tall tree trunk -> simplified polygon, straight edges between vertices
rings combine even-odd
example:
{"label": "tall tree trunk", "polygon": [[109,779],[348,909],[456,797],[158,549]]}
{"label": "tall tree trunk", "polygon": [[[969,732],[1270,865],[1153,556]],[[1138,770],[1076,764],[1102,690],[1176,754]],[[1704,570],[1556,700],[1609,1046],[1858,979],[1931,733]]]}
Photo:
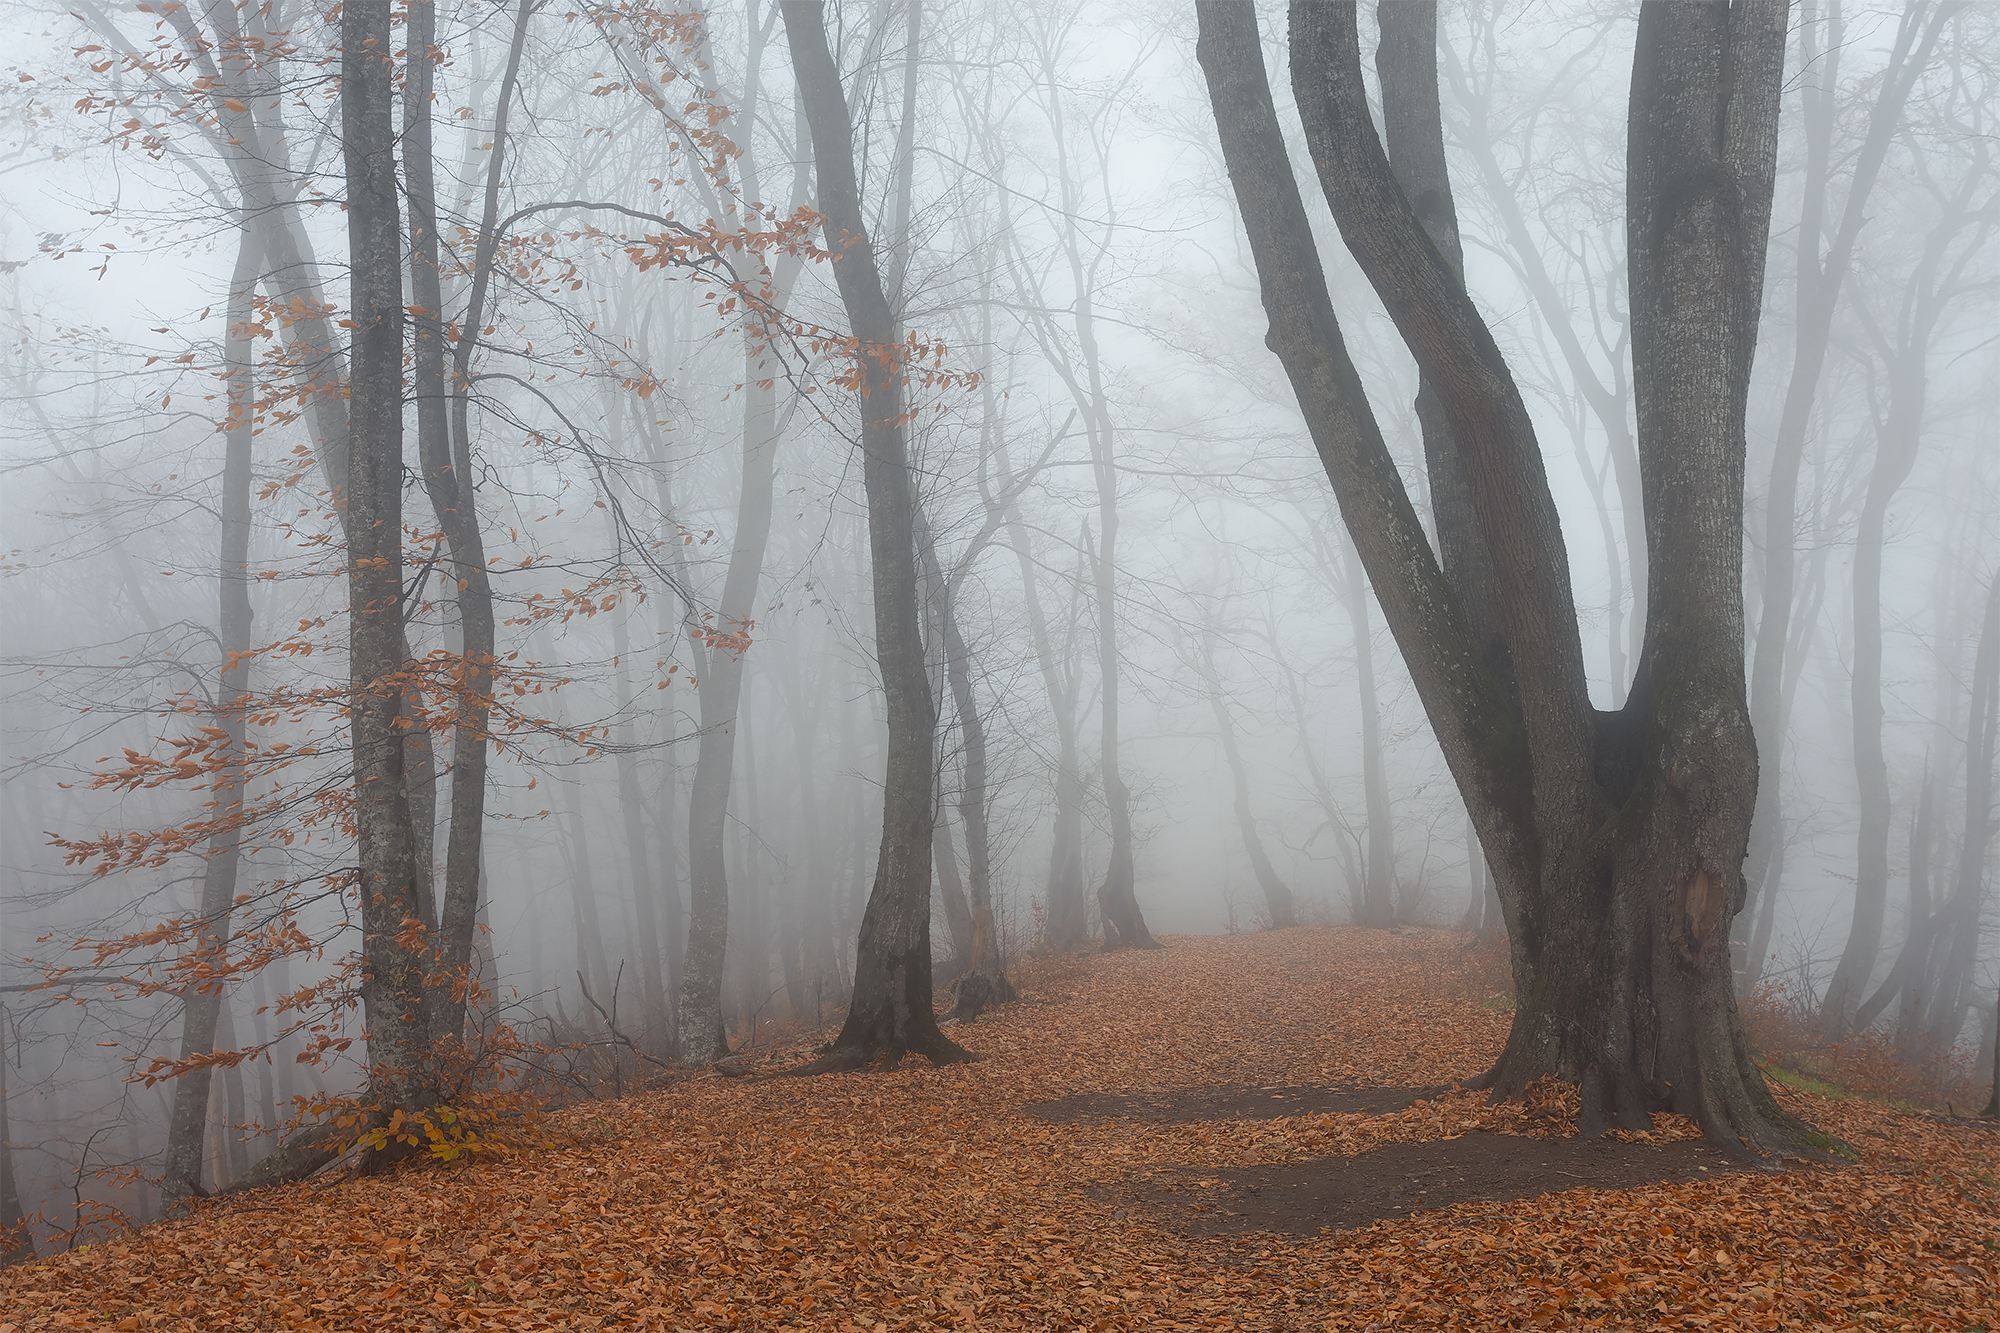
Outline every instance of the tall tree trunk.
{"label": "tall tree trunk", "polygon": [[1354,644],[1360,717],[1366,835],[1366,853],[1362,873],[1364,914],[1360,924],[1385,930],[1396,922],[1396,861],[1392,807],[1387,785],[1385,755],[1380,733],[1380,708],[1373,653],[1373,640],[1368,611],[1368,583],[1353,540],[1340,537],[1343,596]]}
{"label": "tall tree trunk", "polygon": [[649,1052],[664,1052],[669,1040],[658,918],[659,889],[651,866],[634,730],[630,673],[637,667],[631,656],[625,598],[621,595],[612,615],[615,654],[617,716],[619,720],[614,729],[618,790],[631,890],[633,894],[638,933],[636,947],[642,1006],[644,1039]]}
{"label": "tall tree trunk", "polygon": [[862,445],[873,583],[876,650],[889,721],[882,836],[874,881],[861,924],[854,985],[847,1018],[830,1054],[803,1067],[809,1070],[853,1067],[879,1054],[893,1062],[912,1050],[940,1062],[968,1057],[939,1030],[932,1006],[929,910],[935,711],[925,671],[914,544],[915,499],[905,442],[902,369],[875,253],[864,227],[852,152],[852,124],[825,31],[822,6],[812,0],[785,0],[782,9],[796,78],[811,136],[825,240],[853,334],[861,388]]}
{"label": "tall tree trunk", "polygon": [[1237,742],[1234,725],[1215,660],[1216,631],[1212,621],[1203,626],[1197,663],[1233,782],[1235,815],[1254,873],[1264,897],[1272,929],[1290,929],[1298,924],[1291,890],[1277,874],[1265,850],[1251,806],[1248,773]]}
{"label": "tall tree trunk", "polygon": [[[1808,1131],[1775,1103],[1748,1052],[1731,991],[1726,921],[1742,903],[1741,865],[1754,800],[1756,756],[1744,693],[1741,589],[1743,424],[1769,220],[1785,30],[1782,2],[1647,4],[1640,14],[1630,113],[1628,238],[1641,467],[1650,554],[1646,645],[1626,707],[1602,716],[1591,709],[1565,552],[1540,453],[1525,406],[1485,323],[1403,192],[1370,122],[1353,6],[1304,0],[1292,6],[1292,78],[1313,159],[1341,232],[1438,396],[1492,566],[1511,681],[1481,639],[1455,582],[1433,557],[1341,338],[1270,96],[1253,9],[1228,3],[1200,3],[1200,56],[1272,325],[1269,344],[1283,360],[1372,583],[1487,852],[1507,920],[1519,995],[1508,1046],[1481,1082],[1506,1095],[1549,1075],[1580,1085],[1583,1129],[1645,1125],[1659,1108],[1689,1114],[1723,1148],[1800,1151]],[[1416,6],[1384,6],[1385,26]],[[1385,79],[1417,74],[1387,63]]]}
{"label": "tall tree trunk", "polygon": [[8,1111],[6,1076],[7,1052],[0,1048],[0,1268],[36,1258],[36,1245],[23,1208],[14,1162]]}
{"label": "tall tree trunk", "polygon": [[557,779],[563,798],[563,838],[565,867],[578,934],[578,948],[584,964],[579,970],[586,977],[596,998],[608,1007],[612,999],[611,991],[617,974],[609,955],[601,921],[600,902],[595,886],[591,847],[581,795],[582,779],[570,774]]}
{"label": "tall tree trunk", "polygon": [[1963,1025],[1979,942],[1979,918],[1985,895],[1986,853],[1994,832],[1993,787],[1996,735],[2000,733],[2000,576],[1989,587],[1975,659],[1966,728],[1965,816],[1952,897],[1942,929],[1935,978],[1929,988],[1926,1033],[1931,1051],[1940,1056],[1948,1054]]}
{"label": "tall tree trunk", "polygon": [[[499,243],[497,227],[509,118],[535,0],[518,0],[506,68],[498,92],[468,303],[452,351],[448,425],[422,413],[431,392],[444,389],[442,315],[417,316],[416,356],[421,460],[427,491],[451,551],[462,642],[453,702],[451,809],[436,959],[439,973],[428,996],[427,1027],[432,1042],[462,1038],[480,903],[490,718],[497,647],[496,616],[476,504],[470,425],[471,363],[486,322],[486,303]],[[428,312],[441,311],[436,207],[430,136],[430,45],[434,40],[434,0],[422,0],[412,7],[411,49],[424,45],[408,79],[411,119],[404,160],[419,169],[410,183],[415,306]]]}
{"label": "tall tree trunk", "polygon": [[[954,983],[969,965],[972,953],[973,910],[962,878],[942,803],[949,727],[937,727],[937,751],[933,771],[939,803],[932,838],[933,869],[952,952],[945,979]],[[949,650],[945,643],[944,623],[949,614],[950,589],[936,559],[933,536],[920,508],[915,517],[920,592],[923,610],[927,681],[933,700],[950,688],[945,678]]]}
{"label": "tall tree trunk", "polygon": [[958,717],[962,751],[958,809],[966,846],[971,931],[954,991],[953,1019],[973,1022],[984,1009],[1019,999],[1006,974],[1000,951],[991,888],[991,858],[987,806],[987,743],[985,727],[974,692],[970,654],[959,629],[955,607],[955,587],[942,579],[929,526],[924,524],[922,533],[926,562],[944,587],[939,617],[945,672]]}
{"label": "tall tree trunk", "polygon": [[1943,26],[1961,5],[1910,0],[1905,9],[1854,166],[1840,221],[1822,254],[1832,141],[1837,113],[1835,80],[1844,43],[1837,4],[1830,12],[1831,29],[1822,54],[1811,7],[1800,26],[1802,85],[1807,152],[1805,190],[1797,243],[1793,364],[1775,438],[1765,508],[1759,612],[1750,685],[1750,706],[1766,780],[1760,790],[1746,870],[1749,883],[1759,894],[1776,891],[1769,869],[1783,835],[1779,783],[1786,741],[1782,699],[1796,579],[1797,491],[1809,426],[1829,344],[1834,316],[1873,189],[1898,128],[1909,91],[1929,59]]}
{"label": "tall tree trunk", "polygon": [[[1012,497],[1005,500],[1004,526],[1021,571],[1025,610],[1030,637],[1057,735],[1057,755],[1053,788],[1055,801],[1046,906],[1046,947],[1061,954],[1074,951],[1086,944],[1088,933],[1082,854],[1082,808],[1084,799],[1076,721],[1076,673],[1059,658],[1040,596],[1038,573],[1031,536]],[[995,447],[1001,470],[1010,472],[1003,441],[996,434]],[[981,391],[991,393],[987,381]]]}
{"label": "tall tree trunk", "polygon": [[[771,527],[776,456],[785,426],[779,415],[778,360],[767,337],[751,329],[745,333],[743,436],[737,522],[715,623],[692,626],[693,632],[716,639],[698,687],[700,735],[688,806],[689,917],[677,1015],[679,1058],[690,1064],[710,1064],[726,1055],[722,991],[728,949],[729,891],[724,850],[734,769],[735,730],[744,664]],[[759,271],[760,294],[770,307],[782,307],[799,269],[799,259],[782,260],[776,272]],[[721,127],[746,141],[757,113],[753,78],[762,56],[760,42],[747,101]],[[717,208],[722,219],[734,225],[741,219],[726,175]],[[807,178],[802,160],[794,177],[793,207],[806,204]],[[752,156],[741,158],[752,199],[759,193]],[[706,49],[706,24],[700,38]]]}
{"label": "tall tree trunk", "polygon": [[[225,356],[227,406],[218,567],[220,645],[224,656],[216,693],[223,760],[215,785],[216,831],[208,846],[194,948],[220,964],[227,947],[241,856],[242,762],[249,685],[252,620],[248,570],[255,421],[251,303],[262,257],[255,233],[247,224],[242,231],[228,299]],[[201,1067],[176,1079],[162,1178],[163,1203],[171,1213],[194,1193],[200,1180],[212,1067]],[[216,1050],[218,1016],[226,994],[220,982],[192,984],[183,997],[182,1061]]]}
{"label": "tall tree trunk", "polygon": [[801,1018],[810,1012],[813,1026],[820,1022],[822,995],[834,976],[831,905],[834,876],[822,830],[816,738],[819,723],[824,719],[826,669],[822,667],[809,696],[800,661],[805,655],[800,645],[777,657],[775,670],[791,725],[800,807],[800,844],[803,854],[802,900],[797,906],[804,919],[802,947],[802,988],[791,997],[795,1014]]}
{"label": "tall tree trunk", "polygon": [[[241,1180],[249,1169],[248,1148],[244,1130],[250,1119],[241,1062],[229,1065],[224,1072],[224,1083],[222,1136],[229,1180]],[[239,1040],[234,1026],[233,1009],[226,998],[219,1017],[218,1032],[221,1049],[234,1050],[239,1048]]]}
{"label": "tall tree trunk", "polygon": [[1862,308],[1862,318],[1887,365],[1889,388],[1887,412],[1876,420],[1877,452],[1857,532],[1853,580],[1854,645],[1851,686],[1854,746],[1859,795],[1855,908],[1847,943],[1823,1001],[1820,1017],[1821,1035],[1834,1040],[1847,1034],[1878,954],[1887,897],[1891,796],[1883,743],[1881,576],[1888,507],[1914,466],[1923,431],[1931,338],[1948,302],[1965,287],[1964,274],[1989,224],[1981,223],[1973,244],[1961,248],[1954,263],[1947,265],[1953,241],[1974,217],[1974,198],[1985,183],[1982,159],[1946,201],[1908,281],[1893,341]]}
{"label": "tall tree trunk", "polygon": [[420,950],[409,946],[413,928],[421,937],[418,879],[402,732],[396,723],[409,663],[402,613],[403,297],[398,193],[395,166],[393,37],[390,0],[348,0],[341,17],[341,136],[346,178],[352,325],[346,501],[349,597],[350,713],[363,963],[361,989],[368,1044],[371,1096],[379,1116],[423,1105],[423,970]]}
{"label": "tall tree trunk", "polygon": [[[1845,524],[1845,509],[1837,503],[1825,503],[1815,530],[1815,549],[1810,562],[1805,595],[1795,605],[1792,634],[1780,696],[1777,727],[1788,732],[1804,667],[1813,654],[1821,632],[1821,614],[1828,588],[1828,557],[1836,541],[1835,530]],[[1768,957],[1788,847],[1782,826],[1776,832],[1761,881],[1746,878],[1750,891],[1745,913],[1754,916],[1752,932],[1738,973],[1737,992],[1744,995],[1756,988]],[[1769,774],[1769,783],[1782,783],[1785,774],[1778,770]],[[1782,801],[1773,808],[1782,822]],[[1823,485],[1820,500],[1828,500]]]}
{"label": "tall tree trunk", "polygon": [[1890,499],[1912,470],[1918,437],[1914,429],[1900,439],[1883,432],[1878,441],[1877,457],[1857,535],[1853,574],[1854,645],[1850,695],[1859,801],[1854,909],[1846,944],[1821,1004],[1819,1025],[1822,1036],[1835,1041],[1852,1030],[1856,1012],[1879,955],[1888,894],[1888,846],[1892,812],[1888,770],[1883,748],[1881,573],[1885,522]]}
{"label": "tall tree trunk", "polygon": [[1856,1010],[1851,1021],[1853,1031],[1866,1031],[1893,1002],[1905,994],[1913,995],[1932,936],[1932,910],[1929,877],[1930,826],[1934,801],[1934,784],[1927,772],[1912,822],[1909,840],[1909,869],[1905,937],[1888,976],[1874,994]]}
{"label": "tall tree trunk", "polygon": [[[1092,576],[1100,685],[1100,740],[1099,759],[1111,841],[1104,878],[1097,895],[1103,934],[1102,949],[1107,952],[1125,948],[1162,948],[1151,936],[1135,896],[1135,866],[1129,790],[1118,771],[1119,736],[1118,705],[1119,658],[1113,557],[1110,549],[1099,551],[1087,524],[1082,538]],[[1100,521],[1109,515],[1113,523],[1109,531],[1115,536],[1115,473],[1107,457],[1098,469],[1114,477],[1108,501],[1100,490]]]}

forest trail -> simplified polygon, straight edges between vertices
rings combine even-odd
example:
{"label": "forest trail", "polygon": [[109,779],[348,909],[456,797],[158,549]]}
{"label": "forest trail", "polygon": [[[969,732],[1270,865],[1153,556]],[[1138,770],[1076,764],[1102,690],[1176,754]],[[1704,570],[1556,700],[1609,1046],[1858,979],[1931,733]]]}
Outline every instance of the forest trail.
{"label": "forest trail", "polygon": [[[1863,1150],[1860,1166],[1768,1172],[1703,1171],[1693,1126],[1667,1118],[1629,1149],[1669,1155],[1688,1179],[1615,1190],[1574,1190],[1580,1143],[1550,1143],[1543,1194],[1498,1205],[1472,1200],[1342,1231],[1258,1230],[1259,1176],[1327,1179],[1342,1166],[1310,1163],[1375,1151],[1411,1179],[1478,1145],[1513,1151],[1574,1132],[1562,1095],[1491,1109],[1479,1094],[1434,1089],[1480,1072],[1504,1039],[1508,1015],[1483,990],[1457,935],[1304,927],[1281,933],[1169,939],[1167,950],[1034,962],[1022,967],[1024,1001],[952,1033],[984,1058],[974,1065],[761,1082],[709,1078],[560,1113],[539,1145],[462,1169],[414,1169],[333,1187],[296,1186],[210,1201],[195,1218],[0,1273],[0,1333],[34,1330],[895,1329],[1986,1328],[2000,1302],[2000,1132],[1902,1115],[1874,1102],[1781,1093],[1802,1116]],[[1282,1114],[1301,1089],[1412,1089],[1361,1109]],[[1422,1182],[1394,1204],[1405,1211],[1426,1198]]]}

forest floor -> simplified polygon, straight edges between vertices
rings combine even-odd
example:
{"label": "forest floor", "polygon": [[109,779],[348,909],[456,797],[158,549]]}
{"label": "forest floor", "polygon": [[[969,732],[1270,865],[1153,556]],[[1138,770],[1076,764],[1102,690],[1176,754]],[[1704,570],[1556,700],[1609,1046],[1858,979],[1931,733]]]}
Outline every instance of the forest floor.
{"label": "forest floor", "polygon": [[970,1065],[765,1081],[706,1077],[552,1116],[536,1144],[463,1168],[413,1167],[332,1187],[292,1186],[205,1202],[198,1216],[0,1273],[0,1333],[61,1328],[213,1330],[639,1329],[1093,1329],[2000,1328],[2000,1131],[1906,1113],[1868,1099],[1780,1091],[1798,1114],[1862,1151],[1857,1166],[1731,1171],[1686,1122],[1663,1117],[1653,1134],[1590,1145],[1574,1139],[1573,1096],[1556,1091],[1501,1108],[1448,1086],[1481,1071],[1504,1039],[1508,1018],[1452,933],[1306,928],[1269,934],[1169,939],[1165,950],[1027,964],[1021,1003],[951,1032],[983,1059]]}

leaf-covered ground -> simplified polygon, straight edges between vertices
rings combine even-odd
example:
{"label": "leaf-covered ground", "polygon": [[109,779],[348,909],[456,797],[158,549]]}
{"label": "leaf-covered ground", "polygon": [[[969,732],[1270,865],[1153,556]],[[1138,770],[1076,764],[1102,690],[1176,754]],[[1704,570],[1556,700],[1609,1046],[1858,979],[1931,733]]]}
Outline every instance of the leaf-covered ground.
{"label": "leaf-covered ground", "polygon": [[[1549,1137],[1573,1130],[1562,1096],[1498,1108],[1453,1091],[1387,1114],[1331,1113],[1262,1120],[1049,1122],[1020,1108],[1082,1093],[1145,1094],[1205,1086],[1442,1085],[1478,1072],[1503,1040],[1507,1019],[1463,964],[1462,937],[1312,928],[1252,936],[1172,939],[1168,950],[1029,965],[1023,1003],[955,1033],[985,1059],[976,1065],[762,1082],[709,1078],[564,1114],[544,1145],[462,1169],[416,1169],[330,1188],[300,1186],[220,1199],[195,1218],[0,1273],[0,1333],[65,1328],[225,1330],[502,1329],[910,1329],[1821,1328],[2000,1329],[2000,1133],[1899,1114],[1873,1102],[1784,1094],[1803,1116],[1864,1150],[1860,1166],[1746,1173],[1618,1191],[1573,1190],[1501,1204],[1470,1203],[1310,1239],[1251,1233],[1209,1239],[1135,1200],[1135,1183],[1439,1140],[1477,1129]],[[1655,1140],[1693,1137],[1686,1124],[1662,1123]]]}

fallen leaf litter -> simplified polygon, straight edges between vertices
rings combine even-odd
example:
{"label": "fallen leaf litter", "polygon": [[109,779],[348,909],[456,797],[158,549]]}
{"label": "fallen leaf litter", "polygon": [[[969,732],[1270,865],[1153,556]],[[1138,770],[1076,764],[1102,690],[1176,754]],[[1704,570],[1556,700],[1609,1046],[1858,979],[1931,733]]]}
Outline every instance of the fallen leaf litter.
{"label": "fallen leaf litter", "polygon": [[[1430,1092],[1403,1109],[1176,1121],[1143,1108],[1309,1088],[1429,1089],[1478,1074],[1503,1041],[1508,1020],[1465,986],[1459,936],[1310,928],[1249,936],[1172,939],[1164,951],[1028,963],[1023,1002],[954,1033],[983,1058],[978,1064],[762,1082],[708,1078],[561,1113],[543,1145],[459,1170],[411,1169],[326,1190],[301,1185],[206,1203],[197,1217],[0,1273],[0,1333],[63,1328],[202,1330],[690,1329],[833,1330],[1779,1328],[1960,1330],[1994,1324],[2000,1301],[2000,1133],[1900,1113],[1875,1102],[1781,1093],[1799,1115],[1864,1151],[1858,1166],[1736,1173],[1620,1190],[1567,1189],[1501,1203],[1474,1200],[1316,1237],[1202,1227],[1197,1205],[1249,1172],[1485,1133],[1557,1139],[1574,1133],[1574,1095],[1555,1090],[1495,1108],[1474,1092]],[[1140,1109],[1062,1124],[1025,1110],[1062,1099],[1111,1098]],[[1669,1146],[1699,1137],[1688,1123],[1665,1116],[1643,1142]]]}

